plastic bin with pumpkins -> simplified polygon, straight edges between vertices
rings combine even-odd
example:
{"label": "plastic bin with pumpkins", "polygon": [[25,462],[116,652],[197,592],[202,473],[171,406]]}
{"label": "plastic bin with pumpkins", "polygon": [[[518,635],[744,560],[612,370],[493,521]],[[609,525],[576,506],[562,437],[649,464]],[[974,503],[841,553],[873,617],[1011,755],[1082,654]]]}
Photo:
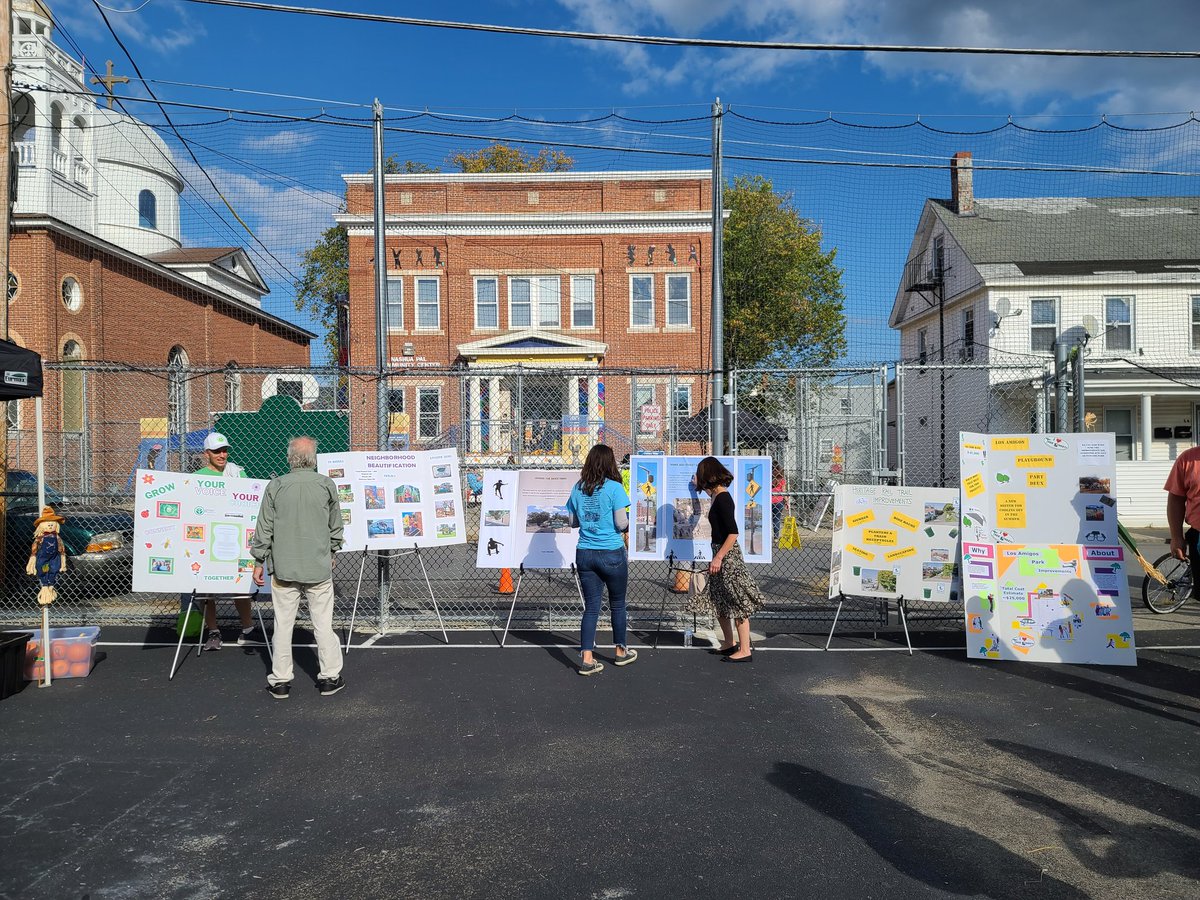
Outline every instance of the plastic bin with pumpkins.
{"label": "plastic bin with pumpkins", "polygon": [[95,661],[95,646],[99,636],[100,626],[50,627],[49,654],[46,653],[41,629],[35,630],[26,647],[24,678],[30,681],[43,680],[45,663],[48,654],[53,679],[77,678],[85,677],[90,673]]}

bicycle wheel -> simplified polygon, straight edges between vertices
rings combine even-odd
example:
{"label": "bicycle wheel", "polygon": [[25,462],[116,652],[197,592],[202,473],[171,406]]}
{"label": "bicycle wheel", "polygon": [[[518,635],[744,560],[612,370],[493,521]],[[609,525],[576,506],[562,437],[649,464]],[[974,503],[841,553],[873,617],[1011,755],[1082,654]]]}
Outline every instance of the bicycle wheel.
{"label": "bicycle wheel", "polygon": [[1159,570],[1167,580],[1167,584],[1161,584],[1149,575],[1145,576],[1142,585],[1142,594],[1145,605],[1155,613],[1164,614],[1175,611],[1186,602],[1191,595],[1192,585],[1192,576],[1189,562],[1175,559],[1168,552],[1154,562],[1154,567]]}

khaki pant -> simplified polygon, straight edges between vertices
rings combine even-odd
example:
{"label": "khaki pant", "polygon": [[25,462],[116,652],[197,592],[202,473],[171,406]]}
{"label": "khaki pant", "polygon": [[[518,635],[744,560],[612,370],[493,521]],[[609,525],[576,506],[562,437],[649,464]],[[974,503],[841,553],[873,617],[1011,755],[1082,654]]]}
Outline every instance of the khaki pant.
{"label": "khaki pant", "polygon": [[316,584],[280,581],[272,576],[272,601],[274,612],[273,655],[273,672],[267,677],[270,685],[289,682],[293,679],[292,636],[301,594],[306,596],[318,649],[320,669],[318,679],[331,679],[337,677],[342,669],[341,647],[332,627],[334,596],[332,579]]}

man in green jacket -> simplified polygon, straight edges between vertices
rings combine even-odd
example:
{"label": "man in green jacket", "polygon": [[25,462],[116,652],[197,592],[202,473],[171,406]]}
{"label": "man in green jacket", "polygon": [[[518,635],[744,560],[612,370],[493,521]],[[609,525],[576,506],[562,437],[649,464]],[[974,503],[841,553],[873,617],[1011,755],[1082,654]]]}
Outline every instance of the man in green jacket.
{"label": "man in green jacket", "polygon": [[257,585],[264,585],[264,564],[271,569],[274,616],[274,662],[267,689],[275,699],[287,699],[293,675],[292,635],[301,594],[306,595],[320,659],[317,686],[324,697],[343,689],[341,648],[332,626],[334,595],[332,577],[332,556],[343,544],[343,526],[335,482],[316,471],[316,441],[310,437],[298,437],[289,442],[287,454],[290,473],[272,480],[267,487],[260,506],[251,552],[257,562],[252,576]]}

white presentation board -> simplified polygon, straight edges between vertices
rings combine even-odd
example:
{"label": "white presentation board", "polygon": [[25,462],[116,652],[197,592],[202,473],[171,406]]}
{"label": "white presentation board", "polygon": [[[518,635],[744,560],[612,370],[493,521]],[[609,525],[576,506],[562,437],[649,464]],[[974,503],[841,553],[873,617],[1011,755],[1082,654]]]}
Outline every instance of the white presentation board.
{"label": "white presentation board", "polygon": [[330,477],[337,487],[344,527],[343,552],[367,550],[407,549],[465,543],[466,539],[457,449],[448,448],[428,451],[379,451],[318,454],[318,471]]}
{"label": "white presentation board", "polygon": [[1109,665],[1136,665],[1136,653],[1123,548],[1070,545],[986,544],[963,542],[964,573],[967,596],[966,636],[968,657],[983,659]]}
{"label": "white presentation board", "polygon": [[[694,477],[701,456],[673,456],[639,455],[630,459],[630,492],[634,505],[631,524],[630,559],[664,560],[671,555],[682,562],[711,560],[711,529],[707,516],[712,503],[707,494],[696,489]],[[764,456],[717,457],[735,478],[728,489],[733,497],[741,551],[746,561],[752,563],[770,563],[773,543],[772,520],[770,513],[771,458]]]}
{"label": "white presentation board", "polygon": [[1135,665],[1136,658],[1125,555],[1118,538],[1115,484],[1115,437],[1107,433],[1024,434],[990,435],[960,433],[961,499],[963,534],[964,609],[968,656],[973,658],[1072,663]]}
{"label": "white presentation board", "polygon": [[254,562],[249,549],[267,480],[138,469],[135,473],[135,516],[132,589],[136,591],[250,595],[256,588],[252,580]]}
{"label": "white presentation board", "polygon": [[959,491],[951,488],[899,487],[876,485],[839,485],[836,491],[830,570],[829,596],[868,597],[933,602],[957,601],[962,596],[958,562],[959,531]]}
{"label": "white presentation board", "polygon": [[571,528],[567,502],[580,474],[575,470],[510,470],[488,469],[483,472],[477,564],[479,568],[565,569],[574,563],[579,532]]}

